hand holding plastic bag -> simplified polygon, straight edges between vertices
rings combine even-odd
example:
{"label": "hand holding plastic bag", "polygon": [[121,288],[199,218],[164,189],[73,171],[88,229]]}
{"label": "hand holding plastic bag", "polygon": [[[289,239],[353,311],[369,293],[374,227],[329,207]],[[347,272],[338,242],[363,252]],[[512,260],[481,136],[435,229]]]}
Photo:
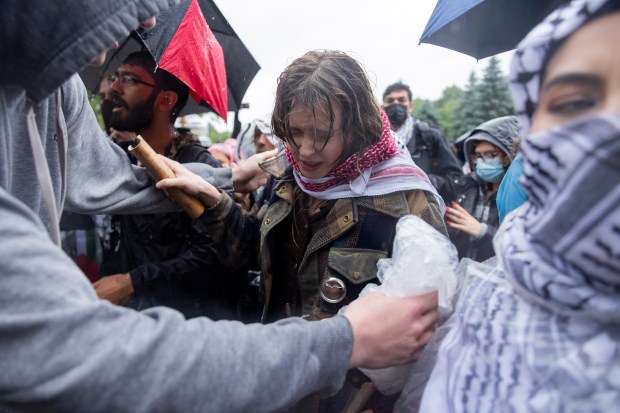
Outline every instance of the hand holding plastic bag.
{"label": "hand holding plastic bag", "polygon": [[[373,284],[369,285],[361,292],[360,296],[372,291],[377,290],[392,296],[414,296],[437,290],[439,302],[439,316],[440,322],[446,319],[453,310],[457,285],[457,279],[455,269],[458,263],[458,254],[454,246],[449,239],[420,218],[413,215],[407,215],[399,220],[397,224],[392,257],[379,260],[378,265],[378,275],[381,285],[377,286]],[[387,395],[396,393],[402,389],[409,375],[412,364],[374,370],[365,369],[362,370],[374,383],[380,392]]]}

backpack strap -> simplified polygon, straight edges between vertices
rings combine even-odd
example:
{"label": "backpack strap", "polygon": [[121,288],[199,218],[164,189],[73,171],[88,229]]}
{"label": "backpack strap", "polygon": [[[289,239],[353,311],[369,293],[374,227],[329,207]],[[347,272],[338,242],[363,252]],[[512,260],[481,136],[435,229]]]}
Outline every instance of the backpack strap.
{"label": "backpack strap", "polygon": [[407,146],[411,154],[416,153],[418,149],[425,152],[431,153],[432,157],[436,155],[437,148],[435,142],[433,138],[433,133],[432,129],[428,123],[423,121],[416,121],[414,127],[413,137],[412,138]]}
{"label": "backpack strap", "polygon": [[421,143],[422,142],[429,152],[436,152],[436,147],[435,142],[433,138],[433,132],[430,126],[427,122],[421,121],[416,123],[416,129],[417,137],[421,139]]}

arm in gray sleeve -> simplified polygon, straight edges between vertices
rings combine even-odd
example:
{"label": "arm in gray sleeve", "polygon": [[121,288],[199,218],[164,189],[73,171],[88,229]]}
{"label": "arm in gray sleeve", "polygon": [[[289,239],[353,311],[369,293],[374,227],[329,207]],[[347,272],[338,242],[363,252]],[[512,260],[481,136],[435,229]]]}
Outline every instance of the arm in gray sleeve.
{"label": "arm in gray sleeve", "polygon": [[[142,168],[131,165],[122,149],[105,137],[90,106],[86,90],[79,76],[75,75],[63,85],[63,113],[66,124],[67,148],[67,192],[65,206],[68,211],[86,213],[141,213],[178,211],[179,207],[166,199],[164,193],[154,188],[152,177]],[[216,168],[203,164],[187,164],[187,168],[200,175],[215,186],[224,190],[230,190],[232,186],[232,169]]]}
{"label": "arm in gray sleeve", "polygon": [[280,411],[314,390],[333,394],[343,383],[353,347],[352,329],[346,318],[339,316],[321,322],[309,322],[294,318],[270,325],[250,324],[199,318],[185,321],[177,311],[160,307],[140,313],[99,300],[86,279],[68,257],[53,245],[38,217],[20,202],[0,188],[0,271],[2,286],[0,294],[0,406],[20,411],[91,412],[255,412]]}

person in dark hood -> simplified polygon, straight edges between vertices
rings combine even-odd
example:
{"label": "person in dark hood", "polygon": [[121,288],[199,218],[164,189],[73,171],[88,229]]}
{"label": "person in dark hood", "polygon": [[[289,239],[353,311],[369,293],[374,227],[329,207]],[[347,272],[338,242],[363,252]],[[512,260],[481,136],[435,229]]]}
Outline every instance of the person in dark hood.
{"label": "person in dark hood", "polygon": [[483,261],[495,255],[493,249],[492,240],[499,225],[498,211],[496,201],[497,191],[502,180],[513,159],[512,150],[513,142],[519,138],[518,119],[514,116],[505,116],[483,123],[470,132],[470,136],[464,141],[464,152],[467,156],[472,173],[464,177],[459,183],[456,200],[452,202],[451,207],[446,207],[446,221],[450,230],[450,237],[457,248],[460,258],[466,257],[478,261]]}
{"label": "person in dark hood", "polygon": [[[124,152],[102,134],[88,101],[86,89],[76,73],[93,60],[100,60],[108,47],[142,22],[177,3],[171,0],[69,0],[60,2],[4,0],[0,17],[0,50],[3,60],[0,66],[0,303],[0,408],[15,412],[256,412],[279,411],[315,390],[333,394],[343,385],[348,367],[376,368],[409,362],[420,346],[414,339],[421,328],[415,321],[425,310],[417,300],[372,294],[350,304],[343,314],[315,324],[297,318],[265,326],[198,318],[186,321],[179,312],[161,306],[140,312],[113,305],[97,297],[91,284],[59,246],[57,211],[61,210],[64,193],[67,208],[83,211],[101,209],[135,211],[179,210],[164,195],[155,191],[146,172],[131,166]],[[250,172],[255,168],[223,170],[217,179],[242,185],[262,180]],[[193,168],[213,180],[218,170],[204,165]]]}
{"label": "person in dark hood", "polygon": [[457,159],[450,148],[445,138],[439,130],[415,118],[412,114],[413,107],[412,94],[408,85],[398,82],[387,87],[383,94],[383,101],[382,108],[386,113],[390,122],[392,130],[396,132],[402,149],[407,149],[415,163],[426,173],[434,186],[447,204],[455,199],[454,184],[463,175]]}

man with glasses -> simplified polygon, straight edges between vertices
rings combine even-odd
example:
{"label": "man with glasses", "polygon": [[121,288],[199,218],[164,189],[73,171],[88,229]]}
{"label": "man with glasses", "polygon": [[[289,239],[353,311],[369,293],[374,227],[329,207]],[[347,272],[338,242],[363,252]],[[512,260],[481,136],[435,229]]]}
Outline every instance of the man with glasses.
{"label": "man with glasses", "polygon": [[[159,305],[175,308],[187,318],[207,316],[213,319],[236,319],[236,304],[246,272],[234,271],[220,264],[207,233],[183,211],[157,214],[132,214],[113,215],[103,245],[103,257],[99,273],[105,276],[94,283],[97,294],[115,304],[141,310]],[[216,167],[221,166],[193,133],[175,129],[174,122],[188,100],[189,89],[183,82],[162,69],[157,69],[154,60],[147,50],[131,53],[108,79],[110,90],[108,94],[112,107],[109,122],[111,129],[139,134],[157,153],[181,163],[203,163]]]}
{"label": "man with glasses", "polygon": [[403,146],[407,148],[416,164],[425,172],[446,203],[454,200],[454,185],[463,174],[456,158],[450,148],[445,138],[438,129],[432,127],[426,123],[415,118],[412,114],[413,107],[412,94],[409,86],[401,82],[397,82],[387,87],[383,94],[383,103],[382,107],[386,113],[390,121],[392,129],[397,135]]}
{"label": "man with glasses", "polygon": [[135,141],[136,135],[134,132],[130,132],[117,130],[111,127],[109,122],[112,114],[112,110],[114,105],[111,99],[112,95],[112,91],[111,86],[113,73],[106,73],[101,79],[99,83],[98,95],[101,103],[99,108],[104,125],[105,132],[118,144],[126,148],[129,143]]}

